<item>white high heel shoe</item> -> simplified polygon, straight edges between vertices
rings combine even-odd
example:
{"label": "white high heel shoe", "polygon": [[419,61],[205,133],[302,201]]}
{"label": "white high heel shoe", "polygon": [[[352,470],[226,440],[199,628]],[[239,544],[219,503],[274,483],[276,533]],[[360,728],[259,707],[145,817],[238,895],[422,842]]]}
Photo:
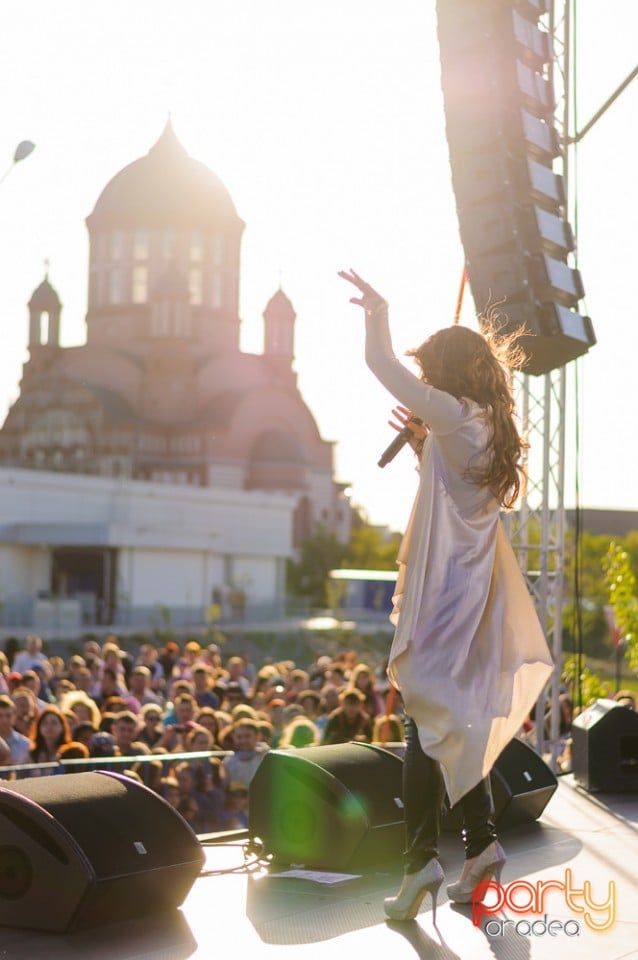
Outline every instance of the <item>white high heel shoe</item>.
{"label": "white high heel shoe", "polygon": [[465,879],[461,879],[447,886],[448,897],[455,902],[468,903],[472,901],[472,894],[475,886],[482,881],[488,880],[494,877],[498,883],[506,860],[506,856],[498,841],[493,841],[474,861]]}
{"label": "white high heel shoe", "polygon": [[433,907],[432,914],[433,924],[436,919],[436,907],[438,891],[444,879],[444,875],[438,859],[432,858],[420,871],[405,874],[397,896],[384,899],[384,907],[387,918],[394,920],[410,920],[415,918],[424,897],[428,892],[431,894]]}

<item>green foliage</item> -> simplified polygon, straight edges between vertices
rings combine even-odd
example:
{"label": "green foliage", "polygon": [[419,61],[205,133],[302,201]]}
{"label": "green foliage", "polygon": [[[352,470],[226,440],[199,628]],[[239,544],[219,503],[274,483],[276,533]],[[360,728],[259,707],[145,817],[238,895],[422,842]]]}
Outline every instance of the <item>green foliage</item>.
{"label": "green foliage", "polygon": [[396,570],[397,555],[401,538],[399,534],[393,534],[390,538],[386,537],[380,529],[362,522],[358,522],[353,527],[350,540],[346,548],[343,560],[343,566],[352,569],[379,570]]}
{"label": "green foliage", "polygon": [[584,658],[581,659],[579,672],[579,661],[577,657],[568,657],[564,664],[561,676],[563,681],[570,691],[575,691],[579,685],[578,681],[580,676],[580,687],[582,694],[583,709],[600,698],[610,697],[609,687],[603,682],[599,676],[590,671]]}
{"label": "green foliage", "polygon": [[287,591],[294,596],[307,598],[315,608],[338,607],[344,585],[329,581],[329,570],[341,568],[376,570],[395,570],[400,540],[399,533],[387,537],[382,529],[369,524],[360,516],[354,517],[349,544],[343,545],[337,540],[336,535],[321,524],[317,525],[312,535],[302,544],[298,561],[289,561],[287,571]]}
{"label": "green foliage", "polygon": [[[612,656],[613,648],[605,615],[604,610],[609,601],[606,583],[601,573],[609,545],[609,537],[605,535],[597,535],[584,531],[580,539],[579,564],[580,605],[579,616],[583,650],[589,657],[604,658]],[[563,610],[563,632],[565,649],[573,648],[576,634],[576,613],[571,592],[575,581],[576,567],[574,532],[570,530],[566,532],[565,545],[565,566],[564,570],[565,598]]]}
{"label": "green foliage", "polygon": [[603,563],[608,591],[609,603],[613,611],[614,620],[625,648],[625,654],[632,670],[638,670],[638,599],[636,595],[636,579],[632,569],[632,562],[629,553],[616,542],[611,542]]}
{"label": "green foliage", "polygon": [[312,536],[306,539],[301,546],[300,555],[297,561],[289,560],[287,567],[287,589],[291,594],[308,598],[313,606],[323,608],[329,605],[328,592],[329,574],[330,570],[341,567],[346,547],[338,541],[335,533],[329,530],[323,524],[318,524]]}

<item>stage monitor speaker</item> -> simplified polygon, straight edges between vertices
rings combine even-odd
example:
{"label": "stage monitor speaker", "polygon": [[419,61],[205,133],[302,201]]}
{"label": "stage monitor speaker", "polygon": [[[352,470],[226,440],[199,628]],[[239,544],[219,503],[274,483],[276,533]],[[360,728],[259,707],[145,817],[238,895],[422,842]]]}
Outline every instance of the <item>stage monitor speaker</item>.
{"label": "stage monitor speaker", "polygon": [[201,844],[185,820],[161,797],[131,778],[109,772],[84,772],[0,783],[0,925],[61,932],[179,907],[200,871],[204,860]]}
{"label": "stage monitor speaker", "polygon": [[[504,749],[496,760],[490,775],[490,780],[494,803],[496,827],[501,829],[536,820],[540,817],[557,788],[557,778],[537,752],[521,740],[514,738]],[[460,830],[462,826],[462,814],[460,804],[456,804],[443,818],[443,830]]]}
{"label": "stage monitor speaker", "polygon": [[265,756],[251,782],[249,824],[251,834],[263,841],[266,852],[282,863],[302,864],[308,868],[335,870],[358,870],[400,857],[404,844],[401,759],[385,749],[365,743],[352,742],[343,744],[316,746],[287,751],[271,750]]}
{"label": "stage monitor speaker", "polygon": [[638,792],[638,714],[633,710],[613,700],[600,699],[584,710],[572,722],[572,770],[574,779],[590,792]]}

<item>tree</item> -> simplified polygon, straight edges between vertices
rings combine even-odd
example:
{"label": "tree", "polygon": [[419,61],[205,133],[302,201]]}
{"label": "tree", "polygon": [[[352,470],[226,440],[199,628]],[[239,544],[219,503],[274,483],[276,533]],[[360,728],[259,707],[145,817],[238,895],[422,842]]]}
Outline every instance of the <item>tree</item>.
{"label": "tree", "polygon": [[636,595],[636,579],[632,569],[631,559],[627,551],[616,542],[611,542],[603,563],[610,605],[613,611],[614,620],[624,644],[626,657],[632,670],[638,671],[638,599]]}
{"label": "tree", "polygon": [[313,534],[302,543],[298,561],[290,560],[287,567],[287,588],[290,594],[308,598],[314,607],[328,607],[328,583],[330,570],[341,567],[345,549],[344,545],[340,543],[335,533],[322,524],[317,524]]}
{"label": "tree", "polygon": [[609,687],[595,674],[588,667],[585,660],[572,656],[565,661],[561,676],[563,681],[571,691],[579,690],[582,698],[582,704],[585,708],[600,698],[610,697]]}
{"label": "tree", "polygon": [[563,625],[564,647],[574,646],[576,617],[574,598],[578,603],[578,619],[584,652],[593,657],[607,658],[611,653],[608,630],[605,618],[604,609],[608,601],[607,590],[603,579],[600,574],[602,565],[609,546],[609,537],[605,535],[596,535],[584,530],[579,541],[578,568],[578,598],[573,596],[576,572],[575,538],[572,530],[566,533],[565,550]]}
{"label": "tree", "polygon": [[396,570],[397,556],[401,538],[399,534],[393,534],[388,538],[381,529],[364,522],[357,522],[352,525],[351,537],[344,554],[343,566],[354,569],[377,570]]}

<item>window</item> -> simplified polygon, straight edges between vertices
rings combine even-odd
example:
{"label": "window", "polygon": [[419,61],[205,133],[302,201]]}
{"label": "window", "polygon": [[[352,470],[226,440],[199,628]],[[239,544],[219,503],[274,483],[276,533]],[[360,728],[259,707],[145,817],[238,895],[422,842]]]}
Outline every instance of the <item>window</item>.
{"label": "window", "polygon": [[188,280],[189,288],[189,301],[191,305],[201,305],[203,302],[203,280],[202,269],[199,267],[191,267],[189,270]]}
{"label": "window", "polygon": [[38,342],[43,345],[47,344],[49,342],[50,320],[49,314],[47,311],[43,311],[40,315],[39,320],[39,338]]}
{"label": "window", "polygon": [[223,289],[221,273],[217,270],[215,270],[211,278],[211,290],[210,305],[214,308],[220,308],[222,305],[222,291]]}
{"label": "window", "polygon": [[213,235],[212,240],[212,261],[215,266],[219,266],[222,265],[224,258],[224,235],[218,232]]}
{"label": "window", "polygon": [[133,303],[138,304],[146,303],[148,299],[148,268],[144,265],[134,265],[133,270],[132,297]]}
{"label": "window", "polygon": [[152,336],[159,337],[169,336],[170,332],[170,304],[165,302],[161,302],[154,307],[152,315]]}
{"label": "window", "polygon": [[122,259],[123,247],[123,232],[120,230],[115,230],[111,232],[110,241],[110,259],[113,261],[118,261]]}
{"label": "window", "polygon": [[197,231],[193,231],[191,235],[190,244],[190,261],[193,263],[201,263],[204,258],[203,238],[201,232]]}
{"label": "window", "polygon": [[137,261],[143,260],[147,260],[149,256],[149,239],[148,232],[144,229],[137,229],[134,234],[133,247],[133,259]]}
{"label": "window", "polygon": [[162,255],[164,259],[174,259],[176,252],[176,235],[174,230],[165,230],[162,235]]}
{"label": "window", "polygon": [[117,267],[111,268],[109,279],[109,295],[108,299],[110,304],[117,304],[121,303],[121,296],[122,292],[121,285],[121,270]]}

